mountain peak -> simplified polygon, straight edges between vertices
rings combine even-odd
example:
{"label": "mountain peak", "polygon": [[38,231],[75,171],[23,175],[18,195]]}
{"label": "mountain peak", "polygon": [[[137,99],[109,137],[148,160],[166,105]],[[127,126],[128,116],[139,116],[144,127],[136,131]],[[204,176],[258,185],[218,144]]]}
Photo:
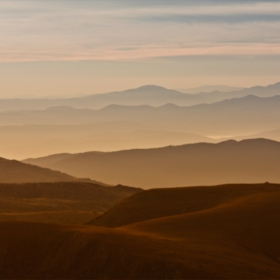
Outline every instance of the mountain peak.
{"label": "mountain peak", "polygon": [[140,89],[144,90],[142,89],[149,90],[153,90],[157,89],[156,90],[160,89],[163,90],[161,89],[167,90],[167,89],[161,86],[153,85],[143,85],[145,86],[141,86],[137,88],[136,89],[136,90]]}

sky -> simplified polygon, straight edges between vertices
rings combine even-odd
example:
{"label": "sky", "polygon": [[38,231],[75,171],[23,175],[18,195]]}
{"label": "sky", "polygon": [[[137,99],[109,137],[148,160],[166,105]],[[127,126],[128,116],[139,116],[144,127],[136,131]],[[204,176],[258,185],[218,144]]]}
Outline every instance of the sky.
{"label": "sky", "polygon": [[69,0],[65,1],[55,0],[38,0],[26,1],[0,0],[0,98],[58,96],[73,96],[81,94],[92,94],[132,88],[148,84],[155,84],[170,88],[188,88],[205,85],[221,84],[246,87],[271,84],[280,81],[280,1],[228,0],[185,0],[181,1],[151,0],[104,0]]}

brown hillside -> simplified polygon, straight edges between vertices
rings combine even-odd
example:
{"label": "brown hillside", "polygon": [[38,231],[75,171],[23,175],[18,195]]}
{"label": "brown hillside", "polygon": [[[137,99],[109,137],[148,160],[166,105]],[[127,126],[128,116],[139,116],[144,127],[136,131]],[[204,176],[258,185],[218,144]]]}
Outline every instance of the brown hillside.
{"label": "brown hillside", "polygon": [[82,224],[89,221],[95,217],[103,213],[113,206],[122,199],[142,190],[123,186],[107,187],[96,184],[81,182],[56,182],[54,183],[37,183],[15,184],[0,184],[0,220],[5,221],[25,221],[48,222],[75,224]]}
{"label": "brown hillside", "polygon": [[14,160],[8,160],[0,157],[0,183],[9,183],[42,182],[66,181],[73,181],[77,179],[67,174],[56,171],[51,170],[47,168],[43,168],[29,164],[25,164],[21,162]]}
{"label": "brown hillside", "polygon": [[49,169],[50,168],[40,167],[27,163],[23,163],[19,161],[15,160],[11,160],[0,158],[0,183],[27,183],[50,182],[87,182],[94,183],[100,185],[109,186],[105,184],[88,178],[77,178],[62,172]]}
{"label": "brown hillside", "polygon": [[[233,186],[227,186],[209,187],[217,196],[224,187],[227,194],[222,194],[214,204],[202,205],[207,202],[207,196],[214,198],[209,193],[205,193],[205,188],[197,188],[197,199],[200,193],[206,196],[205,200],[201,199],[198,203],[199,207],[188,212],[175,214],[166,212],[167,216],[149,220],[113,229],[104,227],[84,226],[68,226],[45,224],[0,222],[0,278],[12,279],[149,279],[280,279],[280,243],[279,239],[280,231],[279,221],[280,205],[280,185],[253,185]],[[154,208],[151,203],[146,204],[140,198],[138,203],[142,205],[142,209],[148,207],[151,211],[156,211],[162,198],[161,193],[169,190],[157,190],[150,192],[146,192],[154,202]],[[171,205],[186,192],[185,188],[176,190],[176,194],[170,189],[170,201]],[[130,209],[130,216],[136,215],[135,209]],[[136,194],[132,199],[137,203]],[[191,187],[190,194],[195,191]],[[159,192],[157,196],[152,192]],[[192,194],[194,200],[196,195]],[[186,202],[187,206],[191,200]]]}
{"label": "brown hillside", "polygon": [[280,242],[279,238],[280,230],[280,226],[279,222],[280,216],[280,186],[278,186],[278,191],[259,192],[239,198],[231,202],[225,203],[213,208],[196,212],[166,217],[134,224],[127,226],[125,230],[132,231],[143,232],[146,234],[157,234],[171,237],[182,238],[188,237],[193,238],[199,237],[205,239],[212,240],[212,242],[227,243],[232,243],[256,254],[264,256],[276,263],[280,264]]}
{"label": "brown hillside", "polygon": [[250,195],[267,193],[280,191],[280,186],[275,184],[257,184],[255,185],[226,185],[206,187],[190,187],[167,189],[156,189],[148,190],[136,194],[123,200],[111,209],[89,223],[97,226],[118,227],[138,222],[169,216],[195,212],[214,208],[231,202]]}

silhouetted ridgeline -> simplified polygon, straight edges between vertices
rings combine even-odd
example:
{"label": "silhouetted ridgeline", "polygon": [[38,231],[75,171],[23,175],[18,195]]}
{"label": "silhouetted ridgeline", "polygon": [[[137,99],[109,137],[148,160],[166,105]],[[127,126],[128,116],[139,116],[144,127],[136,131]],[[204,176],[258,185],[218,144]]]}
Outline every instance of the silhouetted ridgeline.
{"label": "silhouetted ridgeline", "polygon": [[211,103],[233,98],[239,98],[249,95],[253,95],[261,97],[267,97],[277,95],[279,95],[280,83],[276,83],[265,87],[256,87],[228,92],[222,92],[216,91],[203,93],[191,94],[182,93],[178,91],[164,88],[159,86],[149,85],[123,91],[92,95],[84,97],[60,99],[8,99],[0,100],[0,111],[15,110],[41,110],[56,106],[69,106],[75,108],[84,108],[99,109],[112,104],[116,104],[130,106],[137,106],[145,104],[152,106],[161,106],[167,103],[173,103],[182,106],[189,106],[204,103]]}
{"label": "silhouetted ridgeline", "polygon": [[254,139],[237,142],[233,140],[223,142],[216,144],[202,143],[179,146],[172,146],[154,149],[141,149],[102,153],[98,152],[92,152],[69,155],[56,155],[35,159],[29,159],[24,162],[65,172],[77,177],[88,177],[114,185],[121,184],[145,188],[162,187],[190,186],[195,185],[208,185],[223,184],[228,182],[235,183],[249,183],[270,181],[271,182],[280,182],[280,143],[265,139]]}
{"label": "silhouetted ridgeline", "polygon": [[87,124],[97,122],[130,121],[137,122],[146,125],[150,125],[160,129],[185,132],[203,135],[227,135],[250,134],[270,129],[279,129],[280,108],[280,96],[262,98],[250,95],[246,97],[227,100],[211,104],[204,104],[188,107],[180,107],[170,103],[160,107],[153,107],[145,105],[139,106],[131,106],[111,105],[100,110],[80,109],[76,109],[69,107],[54,107],[43,111],[37,110],[30,111],[26,110],[18,111],[9,111],[0,113],[0,125],[51,124],[59,125],[72,124]]}
{"label": "silhouetted ridgeline", "polygon": [[107,186],[106,184],[92,180],[88,178],[77,178],[59,171],[55,171],[48,168],[44,168],[34,165],[27,163],[28,164],[15,160],[11,160],[0,158],[0,183],[18,183],[51,182],[83,182],[96,183],[100,185]]}

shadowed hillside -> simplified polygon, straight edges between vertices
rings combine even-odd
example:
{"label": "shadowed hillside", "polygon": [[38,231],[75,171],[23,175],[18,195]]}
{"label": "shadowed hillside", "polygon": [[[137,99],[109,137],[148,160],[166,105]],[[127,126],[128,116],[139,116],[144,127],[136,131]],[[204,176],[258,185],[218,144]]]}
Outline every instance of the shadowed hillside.
{"label": "shadowed hillside", "polygon": [[0,158],[0,183],[32,183],[41,182],[39,183],[46,182],[84,182],[95,183],[99,185],[106,186],[106,184],[92,180],[88,178],[77,178],[61,172],[60,171],[56,171],[46,168],[39,167],[34,165],[23,163],[19,161]]}
{"label": "shadowed hillside", "polygon": [[202,211],[210,209],[233,202],[241,198],[247,197],[251,195],[267,193],[274,193],[280,191],[279,185],[269,184],[259,184],[255,185],[225,185],[205,187],[192,187],[165,189],[153,189],[138,193],[128,198],[123,200],[111,209],[88,224],[100,226],[113,227],[118,227],[138,222],[170,216]]}
{"label": "shadowed hillside", "polygon": [[274,182],[280,181],[280,143],[264,139],[253,139],[237,142],[232,140],[223,142],[216,144],[202,143],[179,146],[171,146],[163,148],[141,150],[143,149],[103,153],[91,152],[79,154],[68,155],[57,158],[57,155],[42,158],[25,160],[25,162],[40,166],[62,171],[80,177],[88,177],[114,185],[121,184],[140,187],[142,188],[187,186],[196,185],[209,185],[229,183],[252,183],[269,181]]}
{"label": "shadowed hillside", "polygon": [[[264,185],[249,185],[188,188],[151,190],[137,194],[126,200],[127,208],[126,216],[132,217],[129,225],[112,229],[104,227],[86,226],[67,226],[47,224],[0,222],[0,277],[7,279],[45,279],[49,278],[62,279],[278,279],[280,275],[279,257],[280,253],[279,235],[280,231],[279,219],[280,207],[280,185],[262,184]],[[139,212],[145,220],[139,223],[133,223],[138,220]],[[163,202],[168,202],[166,211],[162,206]],[[116,211],[115,218],[124,213]],[[208,197],[215,200],[210,204]],[[115,209],[122,207],[121,202]],[[182,197],[186,198],[184,206]],[[186,211],[180,210],[183,205]],[[179,207],[175,205],[179,202]],[[119,216],[119,221],[123,218]]]}
{"label": "shadowed hillside", "polygon": [[96,184],[79,182],[57,182],[55,183],[11,184],[0,184],[0,220],[9,221],[24,221],[51,222],[73,224],[82,224],[101,214],[110,208],[119,201],[126,197],[142,190],[123,186],[107,187]]}
{"label": "shadowed hillside", "polygon": [[78,179],[64,173],[58,171],[54,171],[46,168],[42,168],[28,164],[23,163],[15,160],[8,160],[0,157],[0,183],[10,183],[39,182],[43,182],[66,181],[73,181]]}

